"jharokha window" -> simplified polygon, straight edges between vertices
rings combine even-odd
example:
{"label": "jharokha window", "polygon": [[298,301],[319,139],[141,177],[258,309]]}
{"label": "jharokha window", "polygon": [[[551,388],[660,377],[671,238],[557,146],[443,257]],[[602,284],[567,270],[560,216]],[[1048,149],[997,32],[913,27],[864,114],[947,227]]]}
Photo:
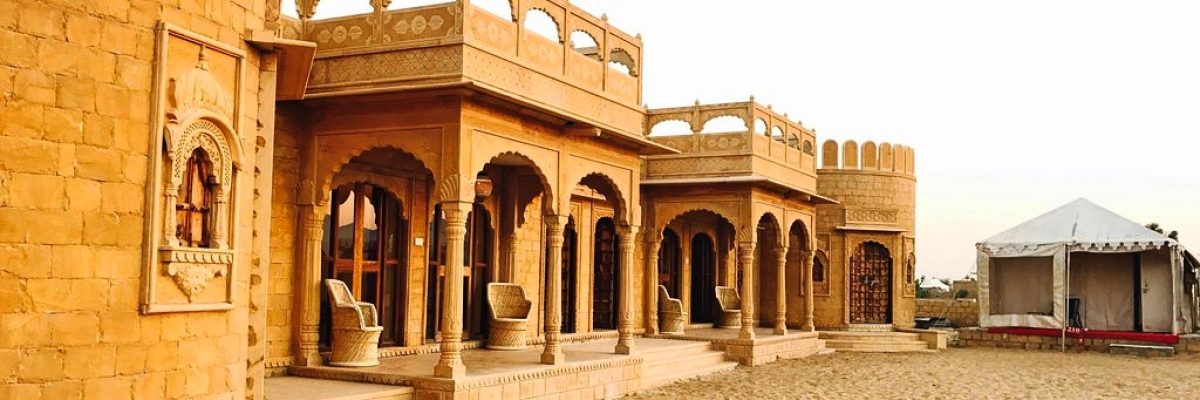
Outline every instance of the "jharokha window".
{"label": "jharokha window", "polygon": [[812,278],[815,283],[823,283],[825,280],[825,267],[821,257],[817,256],[818,257],[814,257],[812,267]]}
{"label": "jharokha window", "polygon": [[176,236],[182,246],[191,247],[211,247],[212,218],[215,187],[217,183],[216,178],[213,172],[213,164],[204,150],[196,148],[187,161],[184,179],[180,186],[176,204],[177,220]]}

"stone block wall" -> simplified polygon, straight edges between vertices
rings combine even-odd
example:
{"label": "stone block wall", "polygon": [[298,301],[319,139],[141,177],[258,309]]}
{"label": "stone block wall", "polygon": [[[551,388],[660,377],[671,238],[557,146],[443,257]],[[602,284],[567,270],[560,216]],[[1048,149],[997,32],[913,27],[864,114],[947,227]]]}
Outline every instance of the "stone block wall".
{"label": "stone block wall", "polygon": [[916,317],[919,318],[927,317],[932,318],[948,318],[955,327],[970,327],[978,325],[978,305],[976,299],[916,299]]}
{"label": "stone block wall", "polygon": [[[986,329],[978,328],[958,329],[958,338],[951,343],[956,347],[991,347],[1036,350],[1058,350],[1062,348],[1060,336],[1043,336],[1021,335],[1002,333],[988,333]],[[1147,344],[1132,341],[1115,339],[1081,339],[1067,337],[1067,350],[1078,352],[1085,351],[1108,352],[1110,344]],[[1200,335],[1186,335],[1180,337],[1179,343],[1174,346],[1176,354],[1200,354]]]}
{"label": "stone block wall", "polygon": [[[70,0],[0,0],[0,369],[0,399],[255,398],[254,377],[248,377],[248,326],[254,324],[248,302],[254,236],[248,210],[237,225],[239,258],[233,310],[145,315],[139,312],[143,272],[145,200],[148,157],[151,145],[151,114],[156,25],[163,20],[247,52],[242,120],[245,149],[255,149],[259,86],[261,57],[243,41],[245,33],[263,28],[267,2],[244,1]],[[255,190],[248,183],[235,200],[250,206]],[[254,170],[253,154],[248,154],[243,169]]]}

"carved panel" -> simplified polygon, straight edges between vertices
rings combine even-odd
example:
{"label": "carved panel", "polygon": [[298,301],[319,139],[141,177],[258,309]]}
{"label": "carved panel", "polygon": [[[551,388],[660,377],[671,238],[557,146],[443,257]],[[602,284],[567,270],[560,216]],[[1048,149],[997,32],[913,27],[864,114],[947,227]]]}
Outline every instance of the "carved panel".
{"label": "carved panel", "polygon": [[751,169],[749,157],[732,156],[730,157],[698,157],[663,159],[650,160],[647,164],[647,175],[652,176],[675,175],[699,175],[710,173],[745,172]]}
{"label": "carved panel", "polygon": [[[243,167],[242,139],[239,124],[242,106],[245,55],[239,49],[162,22],[157,29],[153,108],[155,112],[150,140],[146,204],[147,215],[144,232],[145,253],[142,280],[141,309],[143,313],[222,310],[231,309],[238,245],[235,233],[239,216],[238,174]],[[207,210],[201,215],[184,214],[189,218],[197,218],[206,233],[201,240],[185,241],[178,238],[177,206],[180,186],[184,183],[189,158],[202,151],[211,167],[211,175],[201,179],[209,192],[202,201]]]}
{"label": "carved panel", "polygon": [[314,61],[310,85],[314,87],[325,85],[355,83],[366,83],[384,80],[410,79],[433,75],[459,73],[462,68],[462,54],[461,47],[438,47],[324,58],[318,59]]}
{"label": "carved panel", "polygon": [[847,208],[845,211],[845,220],[846,224],[888,225],[894,225],[898,223],[898,214],[897,210],[867,209],[853,209]]}
{"label": "carved panel", "polygon": [[381,42],[385,44],[398,42],[446,37],[456,35],[456,23],[459,8],[453,4],[409,10],[390,11],[383,14],[381,34]]}
{"label": "carved panel", "polygon": [[358,47],[368,45],[373,34],[376,16],[372,14],[367,15],[360,15],[343,18],[317,21],[309,21],[308,31],[306,37],[315,42],[323,49]]}
{"label": "carved panel", "polygon": [[720,135],[701,135],[701,151],[726,151],[745,150],[747,143],[746,134],[724,134]]}

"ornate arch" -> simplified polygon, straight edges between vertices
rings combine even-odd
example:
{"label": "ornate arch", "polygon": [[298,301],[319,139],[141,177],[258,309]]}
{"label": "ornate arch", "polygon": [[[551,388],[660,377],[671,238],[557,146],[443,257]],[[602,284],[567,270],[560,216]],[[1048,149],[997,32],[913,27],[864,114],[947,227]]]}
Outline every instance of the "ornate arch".
{"label": "ornate arch", "polygon": [[667,227],[677,219],[691,212],[710,212],[717,215],[737,229],[742,226],[734,216],[738,215],[739,211],[739,207],[733,203],[716,202],[707,204],[679,203],[655,204],[655,226]]}
{"label": "ornate arch", "polygon": [[[590,177],[594,177],[605,183],[613,193],[615,199],[607,199],[617,205],[617,217],[615,221],[620,225],[626,225],[631,224],[633,220],[633,216],[631,212],[631,206],[622,190],[622,187],[614,181],[611,177],[604,173],[598,172],[589,172],[584,174],[578,179],[573,179],[567,182],[575,182],[575,186],[582,185],[584,180]],[[569,193],[565,189],[563,193]],[[569,197],[565,200],[569,202]],[[572,178],[576,175],[571,175]]]}
{"label": "ornate arch", "polygon": [[[782,218],[774,212],[769,210],[764,210],[754,214],[753,223],[754,230],[756,233],[758,227],[762,224],[763,220],[769,217],[775,223],[776,229],[776,238],[777,243],[782,244],[787,243],[787,232],[784,228],[783,218]],[[755,239],[756,243],[760,241],[756,235]]]}
{"label": "ornate arch", "polygon": [[[812,243],[811,232],[807,225],[803,220],[796,218],[788,225],[788,230],[789,234],[786,236],[791,237],[790,232],[798,227],[801,234],[802,242],[803,246],[797,250],[806,251],[812,251],[814,247]],[[793,248],[795,244],[789,242],[788,244],[789,248]]]}
{"label": "ornate arch", "polygon": [[[447,201],[461,199],[463,193],[474,191],[470,185],[474,183],[476,174],[483,171],[484,167],[488,164],[495,162],[497,158],[504,156],[515,156],[524,160],[537,177],[547,198],[552,200],[544,203],[544,212],[554,216],[560,209],[555,192],[556,185],[549,180],[544,168],[535,161],[535,157],[529,156],[518,150],[510,150],[494,154],[485,160],[480,157],[473,157],[471,168],[472,174],[468,176],[460,174],[448,174],[442,181],[438,188],[440,201]],[[553,172],[561,172],[556,169],[552,169]]]}
{"label": "ornate arch", "polygon": [[411,156],[420,164],[424,171],[430,174],[436,183],[438,176],[430,166],[430,154],[426,154],[423,158],[420,152],[410,152],[397,143],[382,143],[363,140],[344,140],[338,143],[353,143],[342,149],[335,149],[334,154],[322,154],[318,163],[317,177],[320,181],[319,190],[313,194],[315,203],[320,204],[328,203],[331,190],[334,186],[335,179],[354,158],[376,149],[390,149]]}

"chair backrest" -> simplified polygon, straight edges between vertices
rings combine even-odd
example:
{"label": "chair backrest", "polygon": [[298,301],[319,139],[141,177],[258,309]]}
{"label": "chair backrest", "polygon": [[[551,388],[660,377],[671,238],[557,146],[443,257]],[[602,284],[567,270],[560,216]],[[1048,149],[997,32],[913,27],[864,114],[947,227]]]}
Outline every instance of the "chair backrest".
{"label": "chair backrest", "polygon": [[528,318],[531,306],[531,302],[526,299],[523,288],[520,285],[508,283],[489,283],[487,288],[488,294],[489,305],[494,318]]}
{"label": "chair backrest", "polygon": [[326,279],[325,281],[331,300],[335,306],[345,305],[354,306],[356,302],[350,289],[344,282],[336,279]]}
{"label": "chair backrest", "polygon": [[738,294],[736,290],[730,287],[722,286],[717,286],[715,289],[715,294],[718,302],[722,310],[740,310],[741,306],[740,296]]}
{"label": "chair backrest", "polygon": [[668,303],[671,299],[668,292],[665,286],[659,284],[658,289],[658,301],[661,309],[666,303]]}

